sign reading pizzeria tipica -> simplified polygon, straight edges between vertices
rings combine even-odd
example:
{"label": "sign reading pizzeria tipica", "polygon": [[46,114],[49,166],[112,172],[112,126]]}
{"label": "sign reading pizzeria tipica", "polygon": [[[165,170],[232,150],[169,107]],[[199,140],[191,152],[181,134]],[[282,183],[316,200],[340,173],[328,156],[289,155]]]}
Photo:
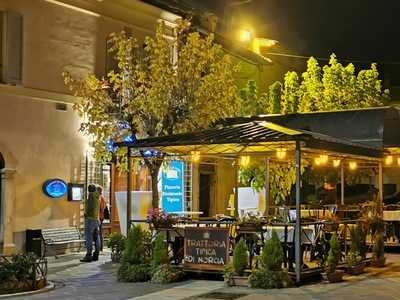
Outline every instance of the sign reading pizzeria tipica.
{"label": "sign reading pizzeria tipica", "polygon": [[228,263],[229,251],[229,228],[192,227],[185,227],[185,234],[184,257],[184,267],[189,269],[210,270],[214,270],[218,271],[223,270],[224,265]]}

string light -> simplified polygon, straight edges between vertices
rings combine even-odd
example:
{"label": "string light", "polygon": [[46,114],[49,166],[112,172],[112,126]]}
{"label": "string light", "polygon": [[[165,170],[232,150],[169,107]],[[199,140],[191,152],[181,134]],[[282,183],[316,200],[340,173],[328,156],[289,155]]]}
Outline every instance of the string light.
{"label": "string light", "polygon": [[386,157],[385,160],[385,164],[388,165],[392,164],[393,162],[393,157],[394,156],[390,155]]}
{"label": "string light", "polygon": [[349,162],[349,166],[350,170],[355,170],[357,167],[357,162],[353,161],[351,162]]}
{"label": "string light", "polygon": [[240,159],[240,165],[244,167],[245,167],[249,166],[250,162],[250,156],[241,156]]}
{"label": "string light", "polygon": [[278,159],[284,159],[286,156],[286,150],[285,148],[281,148],[277,150],[276,155]]}
{"label": "string light", "polygon": [[192,151],[191,154],[191,161],[195,163],[196,163],[200,161],[200,151]]}
{"label": "string light", "polygon": [[338,167],[340,166],[341,160],[337,159],[333,160],[333,167],[337,168]]}
{"label": "string light", "polygon": [[322,154],[324,155],[320,155],[319,157],[321,164],[326,164],[328,161],[328,155]]}

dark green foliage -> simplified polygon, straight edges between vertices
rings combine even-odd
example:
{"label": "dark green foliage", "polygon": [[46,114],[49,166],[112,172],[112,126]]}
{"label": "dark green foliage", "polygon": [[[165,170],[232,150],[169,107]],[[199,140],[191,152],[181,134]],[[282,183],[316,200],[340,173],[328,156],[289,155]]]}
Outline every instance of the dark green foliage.
{"label": "dark green foliage", "polygon": [[159,265],[155,270],[152,276],[151,281],[153,283],[162,284],[166,284],[179,281],[183,278],[184,274],[183,272],[178,270],[174,270],[171,266],[167,264],[162,264],[164,265]]}
{"label": "dark green foliage", "polygon": [[248,256],[247,247],[245,242],[242,238],[236,245],[234,249],[233,256],[233,263],[234,271],[239,275],[243,275],[244,271],[248,264]]}
{"label": "dark green foliage", "polygon": [[149,280],[150,276],[150,266],[148,265],[145,253],[145,244],[144,246],[145,233],[140,226],[134,226],[128,231],[128,236],[126,240],[125,249],[123,253],[122,262],[119,268],[118,273],[118,280],[130,282],[140,282]]}
{"label": "dark green foliage", "polygon": [[355,226],[357,227],[350,228],[351,243],[350,248],[350,252],[355,255],[360,256],[363,260],[366,256],[368,250],[366,244],[366,234],[365,232],[360,225]]}
{"label": "dark green foliage", "polygon": [[149,280],[150,278],[150,269],[149,265],[145,264],[130,264],[126,262],[123,262],[118,270],[118,280],[128,282],[144,282]]}
{"label": "dark green foliage", "polygon": [[123,250],[124,252],[126,242],[126,238],[121,234],[117,233],[112,233],[109,238],[107,242],[107,246],[111,249],[112,253],[111,254],[112,260],[115,262],[119,262],[122,255]]}
{"label": "dark green foliage", "polygon": [[46,281],[46,272],[39,272],[39,274],[36,273],[36,263],[40,263],[35,255],[31,253],[26,254],[20,254],[14,255],[10,258],[2,260],[0,260],[0,294],[9,293],[14,293],[28,291],[35,289],[41,288],[45,285]]}
{"label": "dark green foliage", "polygon": [[272,230],[272,234],[271,239],[266,242],[263,249],[261,256],[261,261],[262,265],[266,270],[271,271],[281,271],[282,269],[283,257],[283,250],[278,236],[275,230]]}
{"label": "dark green foliage", "polygon": [[290,277],[286,271],[274,271],[263,269],[259,269],[261,270],[256,270],[250,275],[249,280],[250,286],[253,288],[261,288],[265,289],[274,288],[281,288],[290,287],[293,283]]}
{"label": "dark green foliage", "polygon": [[169,259],[167,245],[161,235],[158,235],[154,242],[153,254],[151,264],[153,268],[155,268],[161,265],[169,263]]}
{"label": "dark green foliage", "polygon": [[341,252],[341,247],[336,233],[333,233],[329,243],[330,245],[330,249],[328,253],[327,264],[327,272],[330,273],[334,272],[340,260]]}
{"label": "dark green foliage", "polygon": [[144,237],[144,233],[141,227],[135,225],[129,230],[125,246],[125,250],[123,254],[123,261],[132,264],[143,264],[145,261],[145,256]]}
{"label": "dark green foliage", "polygon": [[376,260],[384,260],[384,242],[383,235],[382,233],[378,233],[375,238],[375,242],[373,248],[373,258]]}
{"label": "dark green foliage", "polygon": [[224,266],[224,268],[223,273],[224,271],[224,275],[223,275],[225,283],[228,283],[226,284],[230,285],[232,277],[233,277],[235,272],[234,271],[233,265],[231,263]]}
{"label": "dark green foliage", "polygon": [[26,254],[21,254],[13,255],[10,263],[5,262],[0,264],[0,282],[4,282],[8,280],[15,280],[19,281],[32,280],[36,277],[35,276],[33,265],[36,262],[37,258],[34,254],[30,253]]}

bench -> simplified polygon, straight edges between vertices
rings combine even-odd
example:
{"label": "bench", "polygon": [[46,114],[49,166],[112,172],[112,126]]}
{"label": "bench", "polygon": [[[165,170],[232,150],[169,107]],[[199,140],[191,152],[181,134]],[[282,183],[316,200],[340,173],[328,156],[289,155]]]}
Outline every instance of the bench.
{"label": "bench", "polygon": [[54,246],[65,245],[74,243],[79,245],[79,250],[80,252],[81,244],[86,241],[81,237],[80,230],[76,227],[68,227],[66,228],[62,228],[42,229],[41,234],[44,246],[43,257],[46,256],[48,246]]}

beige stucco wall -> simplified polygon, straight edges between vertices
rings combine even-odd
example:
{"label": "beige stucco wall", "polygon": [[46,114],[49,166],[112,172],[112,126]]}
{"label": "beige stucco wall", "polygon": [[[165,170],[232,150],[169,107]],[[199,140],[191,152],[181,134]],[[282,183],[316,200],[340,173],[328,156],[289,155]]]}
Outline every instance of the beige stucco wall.
{"label": "beige stucco wall", "polygon": [[78,132],[80,121],[69,104],[66,112],[56,110],[55,102],[71,103],[76,100],[67,94],[61,74],[65,70],[69,71],[75,76],[84,76],[90,73],[105,74],[106,41],[109,34],[129,27],[135,37],[142,39],[145,35],[153,34],[159,19],[170,21],[174,16],[137,0],[117,0],[113,1],[77,0],[0,0],[0,11],[13,11],[23,15],[23,72],[22,85],[15,87],[0,84],[0,150],[6,161],[6,168],[10,170],[5,177],[6,187],[4,195],[5,201],[5,222],[4,243],[6,252],[23,250],[25,229],[48,228],[79,225],[80,213],[79,203],[69,203],[65,197],[60,199],[50,199],[42,193],[42,185],[45,180],[57,177],[69,182],[77,180],[88,143],[87,139]]}
{"label": "beige stucco wall", "polygon": [[[8,233],[5,243],[9,245],[15,243],[18,249],[22,249],[24,241],[23,236],[26,229],[46,228],[78,225],[80,214],[79,203],[68,202],[65,197],[57,199],[52,199],[44,195],[42,191],[42,183],[49,178],[60,178],[68,182],[72,182],[78,180],[83,155],[88,145],[85,137],[81,136],[78,131],[80,121],[70,106],[67,112],[55,110],[55,103],[31,100],[26,98],[1,95],[0,100],[0,151],[5,158],[6,168],[16,170],[6,182],[5,186],[7,191],[6,204],[6,224],[5,228]],[[14,232],[11,241],[10,231]]]}

